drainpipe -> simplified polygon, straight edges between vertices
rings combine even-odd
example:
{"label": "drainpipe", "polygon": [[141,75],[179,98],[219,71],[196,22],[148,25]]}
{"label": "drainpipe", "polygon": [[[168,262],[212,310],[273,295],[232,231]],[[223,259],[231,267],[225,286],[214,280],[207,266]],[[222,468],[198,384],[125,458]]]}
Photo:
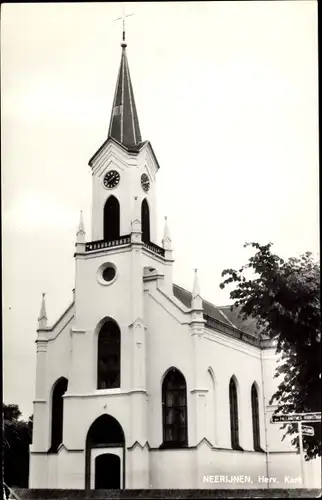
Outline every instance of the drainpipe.
{"label": "drainpipe", "polygon": [[[265,437],[266,459],[266,477],[270,478],[269,477],[269,460],[268,462],[269,456],[268,448],[267,429],[267,423],[266,406],[265,387],[264,380],[263,359],[263,350],[260,345],[260,357],[261,367],[262,389],[262,396],[264,412],[264,425]],[[269,489],[270,482],[268,480],[267,487]],[[261,339],[261,334],[260,337]]]}

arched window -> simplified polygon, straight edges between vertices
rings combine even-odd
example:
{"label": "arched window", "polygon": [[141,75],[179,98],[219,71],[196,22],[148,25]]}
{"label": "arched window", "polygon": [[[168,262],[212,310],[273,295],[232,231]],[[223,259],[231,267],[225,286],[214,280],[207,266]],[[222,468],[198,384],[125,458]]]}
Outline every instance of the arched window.
{"label": "arched window", "polygon": [[231,439],[231,444],[232,448],[237,450],[241,450],[239,442],[239,426],[238,407],[238,403],[236,383],[233,376],[230,381],[229,388],[230,412],[230,417]]}
{"label": "arched window", "polygon": [[172,367],[168,372],[163,380],[162,391],[163,423],[163,442],[162,447],[171,447],[176,448],[183,447],[188,445],[187,420],[187,405],[186,382],[184,377],[180,371]]}
{"label": "arched window", "polygon": [[104,207],[104,229],[103,227],[104,239],[105,241],[109,241],[117,239],[120,237],[120,206],[118,200],[112,194],[107,200]]}
{"label": "arched window", "polygon": [[51,453],[57,453],[58,447],[62,443],[63,437],[63,396],[67,389],[68,383],[67,378],[60,378],[55,384],[52,394],[51,409],[51,445],[49,451]]}
{"label": "arched window", "polygon": [[264,451],[261,449],[260,442],[260,433],[259,418],[259,414],[258,393],[257,388],[255,383],[253,383],[251,390],[251,395],[252,415],[253,437],[253,442],[254,450],[257,451]]}
{"label": "arched window", "polygon": [[98,336],[98,351],[97,374],[98,372],[97,381],[97,389],[103,389],[120,388],[120,331],[118,325],[113,321],[109,320],[103,324]]}
{"label": "arched window", "polygon": [[150,218],[149,207],[147,202],[145,198],[142,202],[141,209],[141,216],[142,236],[142,241],[145,242],[149,242],[150,240]]}

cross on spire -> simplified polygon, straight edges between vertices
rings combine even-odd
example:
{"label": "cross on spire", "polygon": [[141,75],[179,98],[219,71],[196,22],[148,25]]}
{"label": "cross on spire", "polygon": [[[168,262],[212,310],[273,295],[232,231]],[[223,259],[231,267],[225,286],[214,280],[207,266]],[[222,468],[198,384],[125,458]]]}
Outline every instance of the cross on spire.
{"label": "cross on spire", "polygon": [[133,13],[131,14],[125,14],[125,11],[123,5],[122,6],[122,16],[114,20],[115,21],[122,20],[123,29],[122,38],[122,45],[126,46],[125,41],[125,20],[126,18],[134,15]]}

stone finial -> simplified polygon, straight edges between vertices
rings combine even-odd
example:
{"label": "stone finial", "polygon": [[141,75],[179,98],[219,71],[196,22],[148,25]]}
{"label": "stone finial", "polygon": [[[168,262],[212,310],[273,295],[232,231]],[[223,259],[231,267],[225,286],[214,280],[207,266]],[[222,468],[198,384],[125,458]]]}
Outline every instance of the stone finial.
{"label": "stone finial", "polygon": [[80,218],[79,223],[76,234],[77,238],[77,242],[83,243],[84,241],[85,243],[85,231],[83,217],[83,213],[81,209],[80,214]]}
{"label": "stone finial", "polygon": [[198,274],[198,270],[194,268],[194,281],[192,295],[192,301],[191,305],[192,309],[202,309],[202,301],[200,293],[200,286]]}
{"label": "stone finial", "polygon": [[40,315],[38,319],[38,325],[39,329],[45,328],[47,325],[47,317],[45,299],[45,293],[42,293],[42,299],[41,304]]}
{"label": "stone finial", "polygon": [[198,270],[196,267],[194,270],[194,282],[193,287],[192,298],[194,298],[199,295],[200,295],[200,287],[198,274]]}
{"label": "stone finial", "polygon": [[162,241],[163,248],[168,249],[166,250],[171,250],[171,246],[172,242],[168,225],[167,220],[167,216],[165,216],[164,231],[164,233]]}

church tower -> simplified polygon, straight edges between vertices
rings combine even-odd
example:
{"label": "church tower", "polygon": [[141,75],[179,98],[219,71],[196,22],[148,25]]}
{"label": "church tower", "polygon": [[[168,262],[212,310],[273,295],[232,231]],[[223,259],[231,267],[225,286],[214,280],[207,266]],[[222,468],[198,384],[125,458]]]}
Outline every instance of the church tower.
{"label": "church tower", "polygon": [[141,222],[142,242],[147,243],[155,240],[156,228],[155,197],[155,186],[156,176],[159,166],[150,143],[141,139],[141,135],[126,51],[127,44],[123,40],[121,60],[114,97],[107,140],[90,160],[89,164],[92,170],[93,180],[92,241],[113,241],[124,235],[130,235],[133,221]]}
{"label": "church tower", "polygon": [[[150,142],[142,140],[123,33],[122,50],[107,138],[89,162],[92,172],[92,236],[87,238],[82,212],[76,234],[75,255],[75,290],[72,304],[52,328],[47,327],[44,298],[42,302],[37,341],[37,378],[34,408],[34,431],[31,458],[30,487],[73,487],[78,462],[85,462],[79,467],[85,472],[83,480],[77,479],[77,488],[118,488],[131,487],[149,487],[148,451],[146,445],[148,440],[146,358],[147,330],[144,318],[144,289],[143,276],[150,275],[161,276],[164,289],[172,287],[172,266],[171,239],[166,235],[162,248],[156,244],[156,181],[159,165]],[[106,482],[106,469],[112,470],[113,483]],[[63,472],[64,466],[69,474]]]}

